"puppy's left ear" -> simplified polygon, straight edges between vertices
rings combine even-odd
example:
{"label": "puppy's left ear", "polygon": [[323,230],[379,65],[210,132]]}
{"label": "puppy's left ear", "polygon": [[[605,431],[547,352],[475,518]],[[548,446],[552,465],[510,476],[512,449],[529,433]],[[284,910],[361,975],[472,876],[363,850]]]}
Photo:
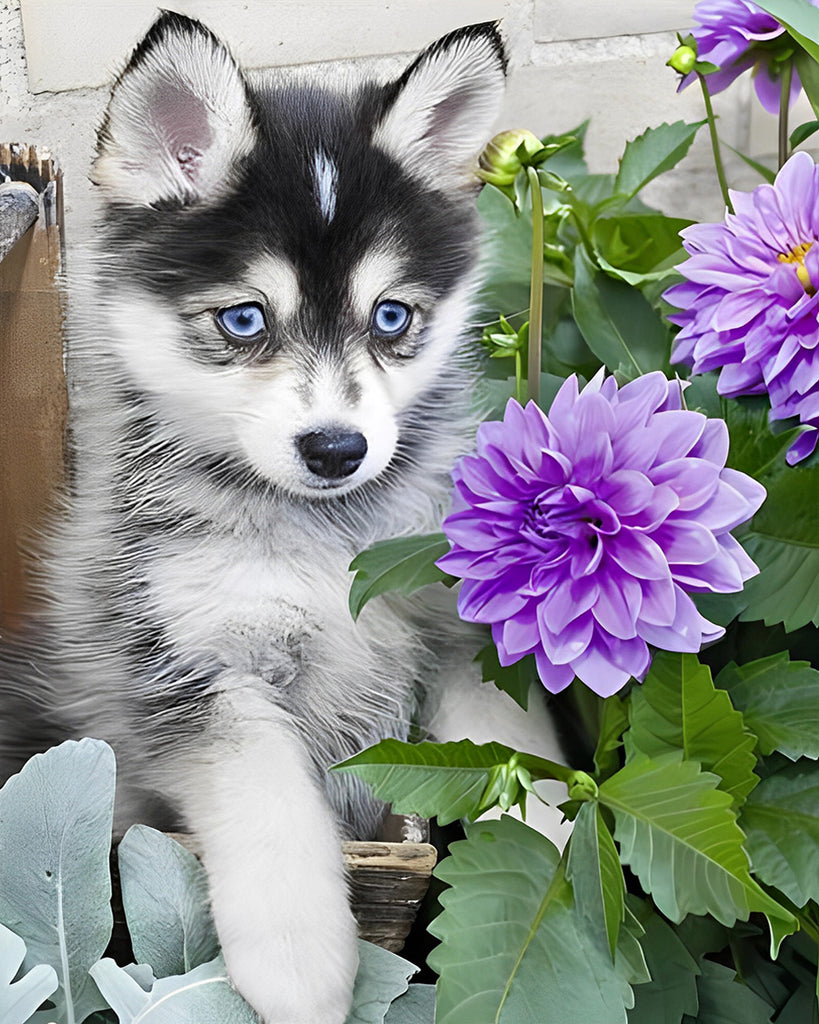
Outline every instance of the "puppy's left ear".
{"label": "puppy's left ear", "polygon": [[459,29],[443,37],[423,51],[388,92],[388,106],[374,133],[374,142],[407,168],[437,188],[444,189],[474,184],[477,159],[490,136],[493,125],[499,115],[505,82],[506,60],[503,43],[495,23],[483,23]]}

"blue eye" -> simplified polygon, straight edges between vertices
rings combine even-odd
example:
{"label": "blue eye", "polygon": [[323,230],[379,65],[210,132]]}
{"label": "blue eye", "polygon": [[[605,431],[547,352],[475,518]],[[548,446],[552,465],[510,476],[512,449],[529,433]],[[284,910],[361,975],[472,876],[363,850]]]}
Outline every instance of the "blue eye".
{"label": "blue eye", "polygon": [[390,339],[399,337],[407,330],[412,318],[412,312],[410,308],[401,302],[390,300],[385,300],[378,303],[374,308],[371,320],[371,332],[377,337]]}
{"label": "blue eye", "polygon": [[256,340],[268,331],[263,309],[256,303],[245,303],[219,310],[215,315],[216,323],[229,341],[241,344],[247,344]]}

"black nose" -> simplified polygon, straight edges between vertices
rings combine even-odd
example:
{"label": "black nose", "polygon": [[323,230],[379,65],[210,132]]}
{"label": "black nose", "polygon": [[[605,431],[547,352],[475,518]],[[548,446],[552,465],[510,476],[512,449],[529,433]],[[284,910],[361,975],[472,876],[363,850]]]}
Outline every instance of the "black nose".
{"label": "black nose", "polygon": [[305,433],[296,439],[296,445],[306,465],[313,474],[326,479],[337,479],[349,476],[355,472],[361,464],[367,452],[367,440],[361,433],[328,430]]}

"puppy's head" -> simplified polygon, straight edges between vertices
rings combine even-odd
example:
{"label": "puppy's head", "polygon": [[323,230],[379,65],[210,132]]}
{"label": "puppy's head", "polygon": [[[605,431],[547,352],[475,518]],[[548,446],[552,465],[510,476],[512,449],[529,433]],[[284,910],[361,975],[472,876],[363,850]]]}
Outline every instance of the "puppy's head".
{"label": "puppy's head", "polygon": [[488,23],[459,30],[431,45],[396,82],[331,92],[309,83],[252,86],[222,43],[198,22],[164,13],[141,42],[114,88],[100,136],[94,177],[107,202],[104,258],[101,263],[103,314],[128,386],[138,388],[194,450],[238,463],[285,492],[313,498],[341,494],[375,478],[421,443],[418,409],[435,389],[446,386],[447,370],[467,314],[475,254],[474,167],[499,110],[506,62],[496,28]]}

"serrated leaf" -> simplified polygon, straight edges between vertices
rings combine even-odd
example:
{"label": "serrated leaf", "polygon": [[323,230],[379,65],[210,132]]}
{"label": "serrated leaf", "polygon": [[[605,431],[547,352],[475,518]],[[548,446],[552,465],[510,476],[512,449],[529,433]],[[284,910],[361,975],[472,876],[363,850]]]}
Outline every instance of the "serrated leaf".
{"label": "serrated leaf", "polygon": [[568,848],[566,875],[572,886],[577,907],[595,929],[603,931],[607,938],[611,955],[614,961],[621,926],[625,912],[625,883],[616,848],[596,802],[587,802],[582,807],[575,821]]}
{"label": "serrated leaf", "polygon": [[575,254],[575,283],[572,293],[572,310],[578,326],[589,348],[613,372],[622,366],[630,380],[653,369],[666,369],[669,364],[670,336],[668,328],[637,289],[599,272],[592,264],[583,247],[579,245]]}
{"label": "serrated leaf", "polygon": [[596,936],[573,905],[571,889],[560,866],[558,852],[547,839],[516,820],[506,817],[498,821],[480,823],[469,828],[468,839],[451,845],[451,855],[435,871],[451,888],[440,897],[444,910],[429,929],[442,943],[430,956],[430,965],[439,973],[436,1024],[542,1024],[548,1007],[559,1007],[561,1020],[591,1024],[626,1024],[626,1009],[633,1001],[631,989]]}
{"label": "serrated leaf", "polygon": [[735,804],[741,804],[757,783],[759,778],[754,774],[756,737],[745,727],[742,714],[734,709],[728,693],[714,687],[709,668],[700,664],[696,655],[661,652],[656,654],[645,682],[632,692],[629,713],[631,728],[626,735],[627,750],[637,751],[651,759],[679,749],[686,760],[699,762],[703,769],[720,776],[720,788],[730,793]]}
{"label": "serrated leaf", "polygon": [[232,987],[223,961],[220,957],[181,976],[173,976],[157,980],[151,991],[146,993],[134,978],[110,959],[102,959],[91,968],[91,975],[117,1015],[120,1024],[204,1024],[205,1020],[223,1024],[258,1024],[258,1018],[252,1009]]}
{"label": "serrated leaf", "polygon": [[805,761],[791,765],[763,780],[742,811],[740,823],[747,836],[746,845],[754,872],[762,881],[780,890],[800,908],[810,900],[819,900],[819,776],[815,764]]}
{"label": "serrated leaf", "polygon": [[41,964],[32,968],[18,980],[14,981],[25,959],[26,949],[24,941],[4,926],[0,924],[0,1020],[5,1024],[24,1024],[44,1001],[55,992],[59,984],[57,974],[50,965]]}
{"label": "serrated leaf", "polygon": [[738,981],[735,972],[728,968],[708,960],[702,960],[701,965],[701,974],[697,981],[699,1011],[696,1018],[686,1016],[683,1024],[770,1024],[773,1008],[749,988]]}
{"label": "serrated leaf", "polygon": [[477,745],[468,740],[445,743],[406,743],[393,739],[387,739],[333,767],[334,771],[351,772],[370,784],[376,797],[390,803],[397,814],[419,814],[425,817],[437,817],[442,825],[463,817],[473,819],[484,809],[483,798],[492,777],[513,759],[529,771],[533,779],[552,778],[568,779],[572,770],[533,755],[521,754],[499,743]]}
{"label": "serrated leaf", "polygon": [[111,890],[109,863],[115,782],[115,764],[112,749],[100,741],[85,739],[79,742],[70,741],[32,758],[17,775],[10,778],[0,792],[0,921],[22,938],[26,945],[25,970],[44,963],[54,967],[61,986],[51,999],[55,1003],[54,1018],[81,1021],[104,1004],[87,972],[105,950],[112,931]]}
{"label": "serrated leaf", "polygon": [[717,683],[730,692],[732,703],[742,711],[745,721],[757,736],[760,753],[767,756],[777,749],[792,760],[802,757],[819,758],[819,672],[805,661],[790,661],[787,652],[780,653],[739,666],[732,662],[722,670],[717,678]]}
{"label": "serrated leaf", "polygon": [[794,928],[797,924],[791,914],[765,893],[752,878],[743,845],[744,836],[737,823],[729,794],[717,789],[718,776],[702,772],[698,764],[682,760],[677,752],[651,760],[646,758],[633,761],[599,787],[599,800],[614,813],[621,860],[632,868],[663,914],[678,923],[689,913],[710,914],[724,925],[747,919],[751,911],[759,911]]}
{"label": "serrated leaf", "polygon": [[355,574],[350,590],[349,605],[353,618],[357,618],[365,604],[374,597],[389,591],[398,591],[404,594],[409,594],[431,583],[439,582],[454,583],[455,579],[436,567],[435,561],[449,551],[449,543],[441,532],[426,535],[396,538],[379,542],[359,554],[351,563],[350,568]]}
{"label": "serrated leaf", "polygon": [[407,991],[410,977],[419,969],[408,961],[387,950],[368,942],[359,941],[359,967],[355,982],[352,1006],[345,1024],[382,1024],[390,1005]]}
{"label": "serrated leaf", "polygon": [[384,1020],[384,1024],[434,1024],[436,995],[435,986],[426,984],[411,984],[406,993],[393,1002]]}
{"label": "serrated leaf", "polygon": [[195,856],[164,834],[146,826],[133,825],[119,844],[118,855],[123,903],[134,953],[139,963],[150,964],[157,978],[183,974],[215,957],[220,949],[209,907],[209,887],[205,871]]}
{"label": "serrated leaf", "polygon": [[656,128],[650,128],[637,138],[628,143],[621,159],[615,182],[615,192],[627,196],[633,196],[654,178],[675,166],[687,153],[699,129],[706,121],[688,124],[680,120],[671,124],[664,123]]}

